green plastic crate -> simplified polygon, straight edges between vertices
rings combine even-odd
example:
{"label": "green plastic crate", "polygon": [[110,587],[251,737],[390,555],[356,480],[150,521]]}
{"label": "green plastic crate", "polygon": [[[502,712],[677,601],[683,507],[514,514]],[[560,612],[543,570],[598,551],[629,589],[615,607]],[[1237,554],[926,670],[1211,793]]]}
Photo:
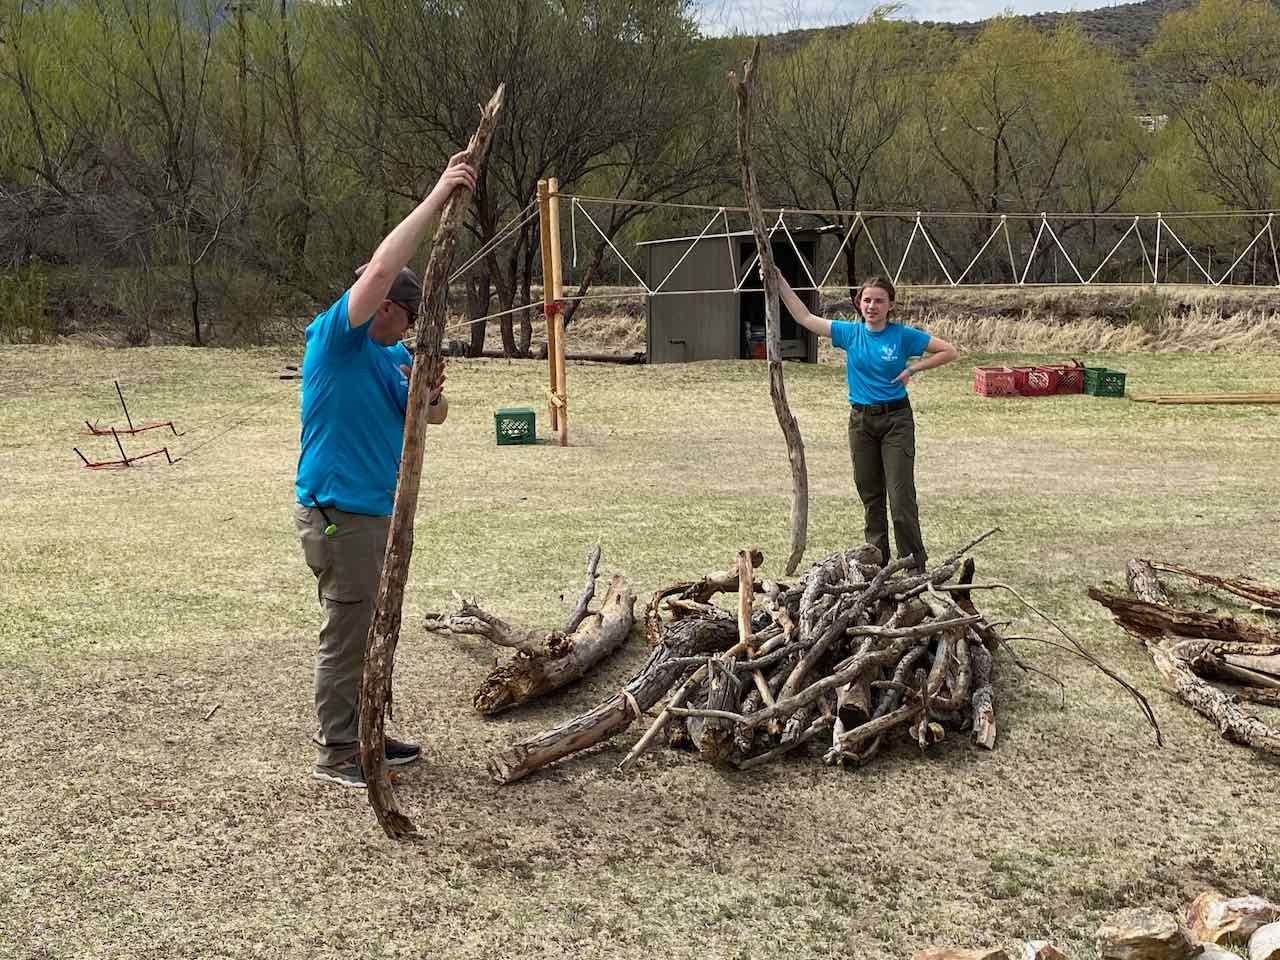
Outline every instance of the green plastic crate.
{"label": "green plastic crate", "polygon": [[497,445],[531,444],[536,442],[536,421],[534,409],[530,407],[499,408],[495,413],[495,427]]}
{"label": "green plastic crate", "polygon": [[1113,370],[1108,368],[1085,367],[1083,393],[1099,397],[1120,398],[1124,397],[1126,376],[1124,371]]}

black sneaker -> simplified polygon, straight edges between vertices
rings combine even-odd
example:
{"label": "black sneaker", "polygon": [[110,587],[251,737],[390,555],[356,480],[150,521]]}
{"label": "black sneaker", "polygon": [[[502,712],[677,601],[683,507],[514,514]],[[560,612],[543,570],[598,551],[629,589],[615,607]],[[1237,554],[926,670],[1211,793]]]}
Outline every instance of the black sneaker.
{"label": "black sneaker", "polygon": [[421,751],[418,744],[400,741],[386,736],[384,742],[384,758],[387,766],[397,766],[414,762],[420,758]]}
{"label": "black sneaker", "polygon": [[358,759],[354,757],[335,765],[315,765],[312,774],[313,778],[351,788],[366,789],[367,785]]}

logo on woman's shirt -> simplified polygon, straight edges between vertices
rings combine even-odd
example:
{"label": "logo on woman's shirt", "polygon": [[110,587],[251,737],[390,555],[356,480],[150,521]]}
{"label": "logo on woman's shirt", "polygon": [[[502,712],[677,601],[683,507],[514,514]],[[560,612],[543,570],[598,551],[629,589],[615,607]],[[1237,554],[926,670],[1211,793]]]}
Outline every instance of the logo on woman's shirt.
{"label": "logo on woman's shirt", "polygon": [[896,346],[891,344],[886,344],[881,346],[881,357],[883,361],[890,362],[897,359],[897,353]]}

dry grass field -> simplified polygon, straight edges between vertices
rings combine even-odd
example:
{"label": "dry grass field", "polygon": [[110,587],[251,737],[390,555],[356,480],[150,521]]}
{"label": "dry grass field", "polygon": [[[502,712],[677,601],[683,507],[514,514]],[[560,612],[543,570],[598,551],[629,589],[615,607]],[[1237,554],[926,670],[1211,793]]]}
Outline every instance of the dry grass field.
{"label": "dry grass field", "polygon": [[[0,669],[5,733],[0,798],[0,957],[9,958],[763,958],[903,958],[928,943],[1014,945],[1024,935],[1057,940],[1073,957],[1091,957],[1098,921],[1121,906],[1178,906],[1207,885],[1280,897],[1280,765],[1229,744],[1159,689],[1152,665],[1084,594],[1087,584],[1120,580],[1126,559],[1143,554],[1280,583],[1280,407],[1165,407],[1083,397],[996,401],[971,394],[974,353],[914,383],[924,532],[936,557],[996,524],[1004,533],[977,550],[978,575],[1015,584],[1149,696],[1164,729],[1161,749],[1122,690],[1053,647],[1024,642],[1022,655],[1066,688],[997,660],[998,748],[979,754],[961,737],[927,753],[899,741],[864,770],[840,771],[801,757],[745,774],[715,769],[683,754],[653,753],[626,777],[613,770],[638,731],[506,788],[488,781],[483,761],[497,747],[576,713],[615,693],[646,657],[638,631],[619,655],[561,696],[491,720],[474,715],[469,698],[495,656],[482,642],[425,634],[420,619],[460,589],[511,620],[551,627],[574,603],[587,549],[599,540],[606,569],[624,571],[642,599],[661,584],[728,566],[740,545],[760,544],[774,576],[785,553],[788,471],[761,364],[740,361],[657,367],[571,366],[572,445],[494,446],[494,407],[533,404],[545,437],[544,366],[534,361],[452,361],[450,422],[431,432],[396,674],[395,734],[423,741],[424,762],[405,769],[396,790],[426,839],[399,847],[382,836],[362,794],[311,781],[311,661],[319,613],[289,518],[297,443],[297,382],[276,379],[296,351],[0,347]],[[807,445],[811,487],[810,561],[862,539],[846,444],[841,368],[833,362],[787,366],[788,390]],[[1134,390],[1280,390],[1277,354],[1248,353],[1100,354],[1091,360],[1128,371]],[[77,435],[85,419],[120,420],[112,380],[122,382],[135,421],[173,418],[188,435],[143,434],[130,449],[169,442],[185,459],[122,471],[84,470],[71,448],[110,457],[111,441]],[[992,615],[1023,616],[1005,599],[979,596]],[[1024,619],[1017,632],[1046,636],[1046,625]]]}

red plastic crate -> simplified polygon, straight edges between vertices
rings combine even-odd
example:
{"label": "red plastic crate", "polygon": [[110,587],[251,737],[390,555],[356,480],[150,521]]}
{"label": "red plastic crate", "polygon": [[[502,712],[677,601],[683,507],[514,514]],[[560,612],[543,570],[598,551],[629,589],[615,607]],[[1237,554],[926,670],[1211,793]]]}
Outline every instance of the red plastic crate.
{"label": "red plastic crate", "polygon": [[1046,367],[1015,367],[1013,371],[1015,388],[1018,395],[1030,397],[1048,396],[1056,393],[1059,379],[1057,370]]}
{"label": "red plastic crate", "polygon": [[974,367],[974,389],[977,394],[986,397],[994,397],[1017,396],[1017,392],[1013,369],[1006,367]]}
{"label": "red plastic crate", "polygon": [[1077,363],[1072,364],[1047,364],[1043,368],[1055,371],[1058,377],[1056,394],[1079,394],[1083,392],[1084,384],[1084,366]]}

